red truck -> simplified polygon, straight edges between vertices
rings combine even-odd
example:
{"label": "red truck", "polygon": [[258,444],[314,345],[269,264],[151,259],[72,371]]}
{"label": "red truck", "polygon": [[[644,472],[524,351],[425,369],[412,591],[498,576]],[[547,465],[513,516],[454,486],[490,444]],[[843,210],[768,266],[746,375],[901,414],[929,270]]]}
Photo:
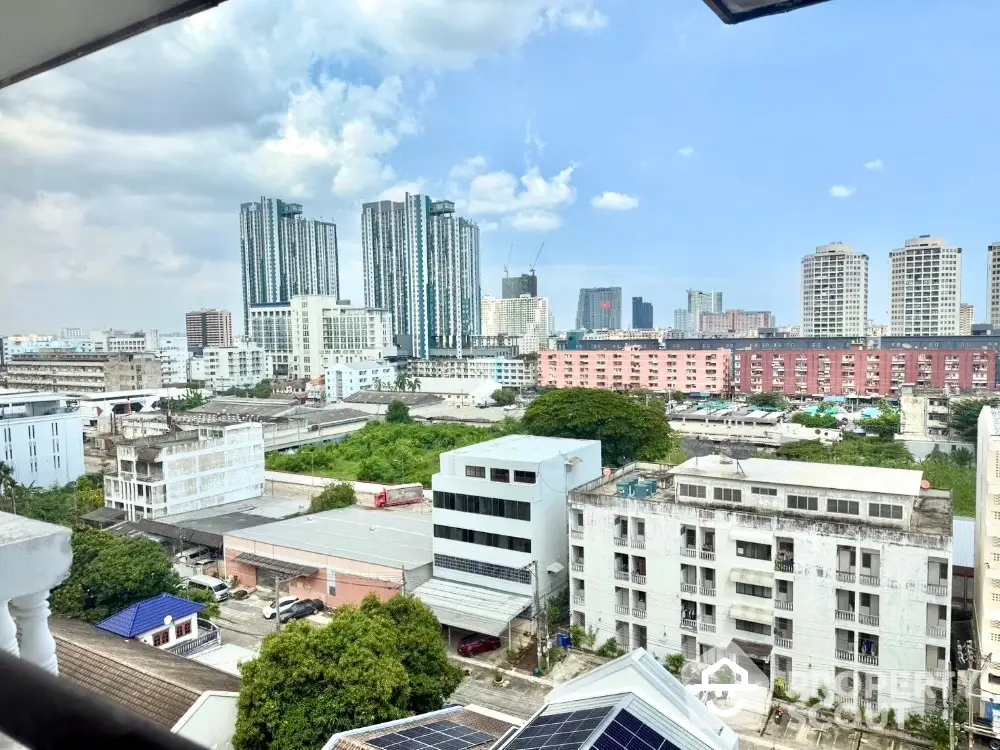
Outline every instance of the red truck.
{"label": "red truck", "polygon": [[424,489],[422,485],[417,483],[387,487],[375,495],[375,503],[376,507],[387,507],[420,503],[424,501]]}

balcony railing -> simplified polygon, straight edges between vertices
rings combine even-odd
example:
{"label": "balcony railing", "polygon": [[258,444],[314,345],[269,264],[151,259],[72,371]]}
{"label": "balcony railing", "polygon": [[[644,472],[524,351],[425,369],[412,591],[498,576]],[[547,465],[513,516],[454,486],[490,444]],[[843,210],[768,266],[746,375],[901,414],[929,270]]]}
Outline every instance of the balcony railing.
{"label": "balcony railing", "polygon": [[632,573],[631,579],[633,583],[640,585],[646,585],[646,574]]}
{"label": "balcony railing", "polygon": [[572,600],[574,605],[581,605],[581,606],[585,604],[585,596],[582,594],[573,594]]}
{"label": "balcony railing", "polygon": [[779,572],[783,572],[790,573],[794,572],[794,561],[789,559],[790,560],[775,560],[775,570]]}
{"label": "balcony railing", "polygon": [[927,625],[927,636],[935,638],[946,638],[947,630],[945,626],[941,626]]}
{"label": "balcony railing", "polygon": [[683,619],[682,617],[680,625],[681,629],[690,631],[695,632],[697,631],[697,621],[693,619]]}
{"label": "balcony railing", "polygon": [[699,588],[699,594],[706,596],[716,596],[716,590],[714,587],[704,586],[704,585]]}
{"label": "balcony railing", "polygon": [[626,570],[615,570],[614,576],[616,580],[629,581],[629,572]]}
{"label": "balcony railing", "polygon": [[788,649],[792,649],[792,639],[789,637],[784,637],[776,634],[774,641],[776,647]]}
{"label": "balcony railing", "polygon": [[682,582],[680,585],[680,588],[683,593],[697,593],[698,587],[694,584]]}
{"label": "balcony railing", "polygon": [[571,567],[572,571],[577,572],[584,572],[584,564],[581,560],[580,562],[575,561],[571,563]]}
{"label": "balcony railing", "polygon": [[879,615],[863,614],[858,614],[858,620],[860,624],[875,626],[879,625]]}
{"label": "balcony railing", "polygon": [[697,551],[695,547],[682,547],[680,552],[682,556],[695,558],[697,555]]}
{"label": "balcony railing", "polygon": [[851,611],[841,610],[835,610],[835,619],[843,621],[855,621],[855,612]]}
{"label": "balcony railing", "polygon": [[573,528],[570,532],[571,539],[582,540],[584,535],[582,530],[574,529]]}
{"label": "balcony railing", "polygon": [[880,580],[879,576],[875,575],[863,574],[859,574],[859,583],[863,585],[870,586],[880,586]]}
{"label": "balcony railing", "polygon": [[856,579],[855,573],[850,571],[843,571],[837,570],[836,575],[837,581],[847,583],[854,583]]}
{"label": "balcony railing", "polygon": [[774,608],[784,610],[789,610],[789,611],[793,609],[793,604],[792,600],[785,600],[775,599],[774,604]]}
{"label": "balcony railing", "polygon": [[221,645],[221,634],[217,626],[207,620],[199,618],[197,622],[200,633],[196,638],[184,641],[168,646],[165,650],[179,656],[187,656]]}
{"label": "balcony railing", "polygon": [[835,651],[836,658],[846,661],[854,662],[854,651],[850,649],[845,649],[837,648]]}
{"label": "balcony railing", "polygon": [[615,612],[618,614],[628,615],[630,612],[630,607],[626,604],[624,605],[620,604],[616,604],[615,608]]}
{"label": "balcony railing", "polygon": [[927,583],[925,589],[927,594],[937,596],[947,596],[948,592],[948,588],[947,585]]}
{"label": "balcony railing", "polygon": [[710,621],[702,620],[699,624],[699,629],[704,632],[709,632],[713,633],[716,632],[716,624],[714,621]]}
{"label": "balcony railing", "polygon": [[715,553],[714,549],[707,550],[703,549],[699,552],[699,557],[704,560],[713,561],[715,560]]}
{"label": "balcony railing", "polygon": [[630,544],[632,548],[645,549],[646,541],[644,536],[637,535],[630,538]]}
{"label": "balcony railing", "polygon": [[614,545],[622,547],[628,546],[628,537],[624,536],[616,536],[612,539],[614,540]]}
{"label": "balcony railing", "polygon": [[878,665],[878,654],[872,654],[858,653],[858,662],[866,664],[876,666]]}
{"label": "balcony railing", "polygon": [[634,607],[632,610],[632,615],[637,618],[646,618],[647,614],[647,610],[645,606],[641,607]]}

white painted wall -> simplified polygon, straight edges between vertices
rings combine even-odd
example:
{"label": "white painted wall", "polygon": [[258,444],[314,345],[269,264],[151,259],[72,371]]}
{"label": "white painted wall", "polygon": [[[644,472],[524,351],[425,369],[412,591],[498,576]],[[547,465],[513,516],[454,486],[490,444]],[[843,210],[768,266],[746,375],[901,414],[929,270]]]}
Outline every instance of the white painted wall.
{"label": "white painted wall", "polygon": [[[198,630],[197,614],[194,614],[187,617],[183,617],[173,621],[168,625],[163,625],[145,633],[139,634],[135,639],[152,646],[153,644],[153,635],[165,629],[169,631],[169,641],[158,648],[165,649],[176,644],[196,639],[199,635]],[[182,636],[177,635],[178,628],[185,623],[190,623],[191,627],[191,631],[189,634]]]}
{"label": "white painted wall", "polygon": [[[83,447],[83,421],[79,411],[58,411],[66,408],[66,398],[59,396],[38,399],[39,394],[26,394],[19,398],[15,396],[0,399],[0,460],[12,466],[16,481],[21,484],[45,488],[64,485],[75,480],[85,473]],[[59,413],[45,414],[46,410]]]}

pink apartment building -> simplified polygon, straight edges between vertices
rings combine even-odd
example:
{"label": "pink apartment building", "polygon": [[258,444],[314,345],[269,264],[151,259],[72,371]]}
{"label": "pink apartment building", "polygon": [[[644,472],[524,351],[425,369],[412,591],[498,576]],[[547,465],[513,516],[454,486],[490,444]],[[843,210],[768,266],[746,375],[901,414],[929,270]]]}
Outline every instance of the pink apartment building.
{"label": "pink apartment building", "polygon": [[706,350],[653,350],[633,349],[590,351],[575,350],[565,351],[543,351],[539,353],[539,386],[559,388],[578,387],[618,390],[636,389],[667,392],[677,390],[687,393],[727,394],[730,388],[731,352],[726,348]]}

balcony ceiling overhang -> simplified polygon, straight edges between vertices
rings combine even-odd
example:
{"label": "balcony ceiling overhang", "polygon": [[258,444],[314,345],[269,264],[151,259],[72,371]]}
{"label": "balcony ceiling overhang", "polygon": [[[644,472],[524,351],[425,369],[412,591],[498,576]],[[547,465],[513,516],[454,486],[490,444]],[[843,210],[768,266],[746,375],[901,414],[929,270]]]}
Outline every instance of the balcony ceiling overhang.
{"label": "balcony ceiling overhang", "polygon": [[0,85],[1,89],[149,30],[216,6],[225,0],[19,0],[0,4]]}
{"label": "balcony ceiling overhang", "polygon": [[709,6],[725,24],[736,24],[764,17],[787,12],[823,2],[828,0],[704,0],[705,4]]}

